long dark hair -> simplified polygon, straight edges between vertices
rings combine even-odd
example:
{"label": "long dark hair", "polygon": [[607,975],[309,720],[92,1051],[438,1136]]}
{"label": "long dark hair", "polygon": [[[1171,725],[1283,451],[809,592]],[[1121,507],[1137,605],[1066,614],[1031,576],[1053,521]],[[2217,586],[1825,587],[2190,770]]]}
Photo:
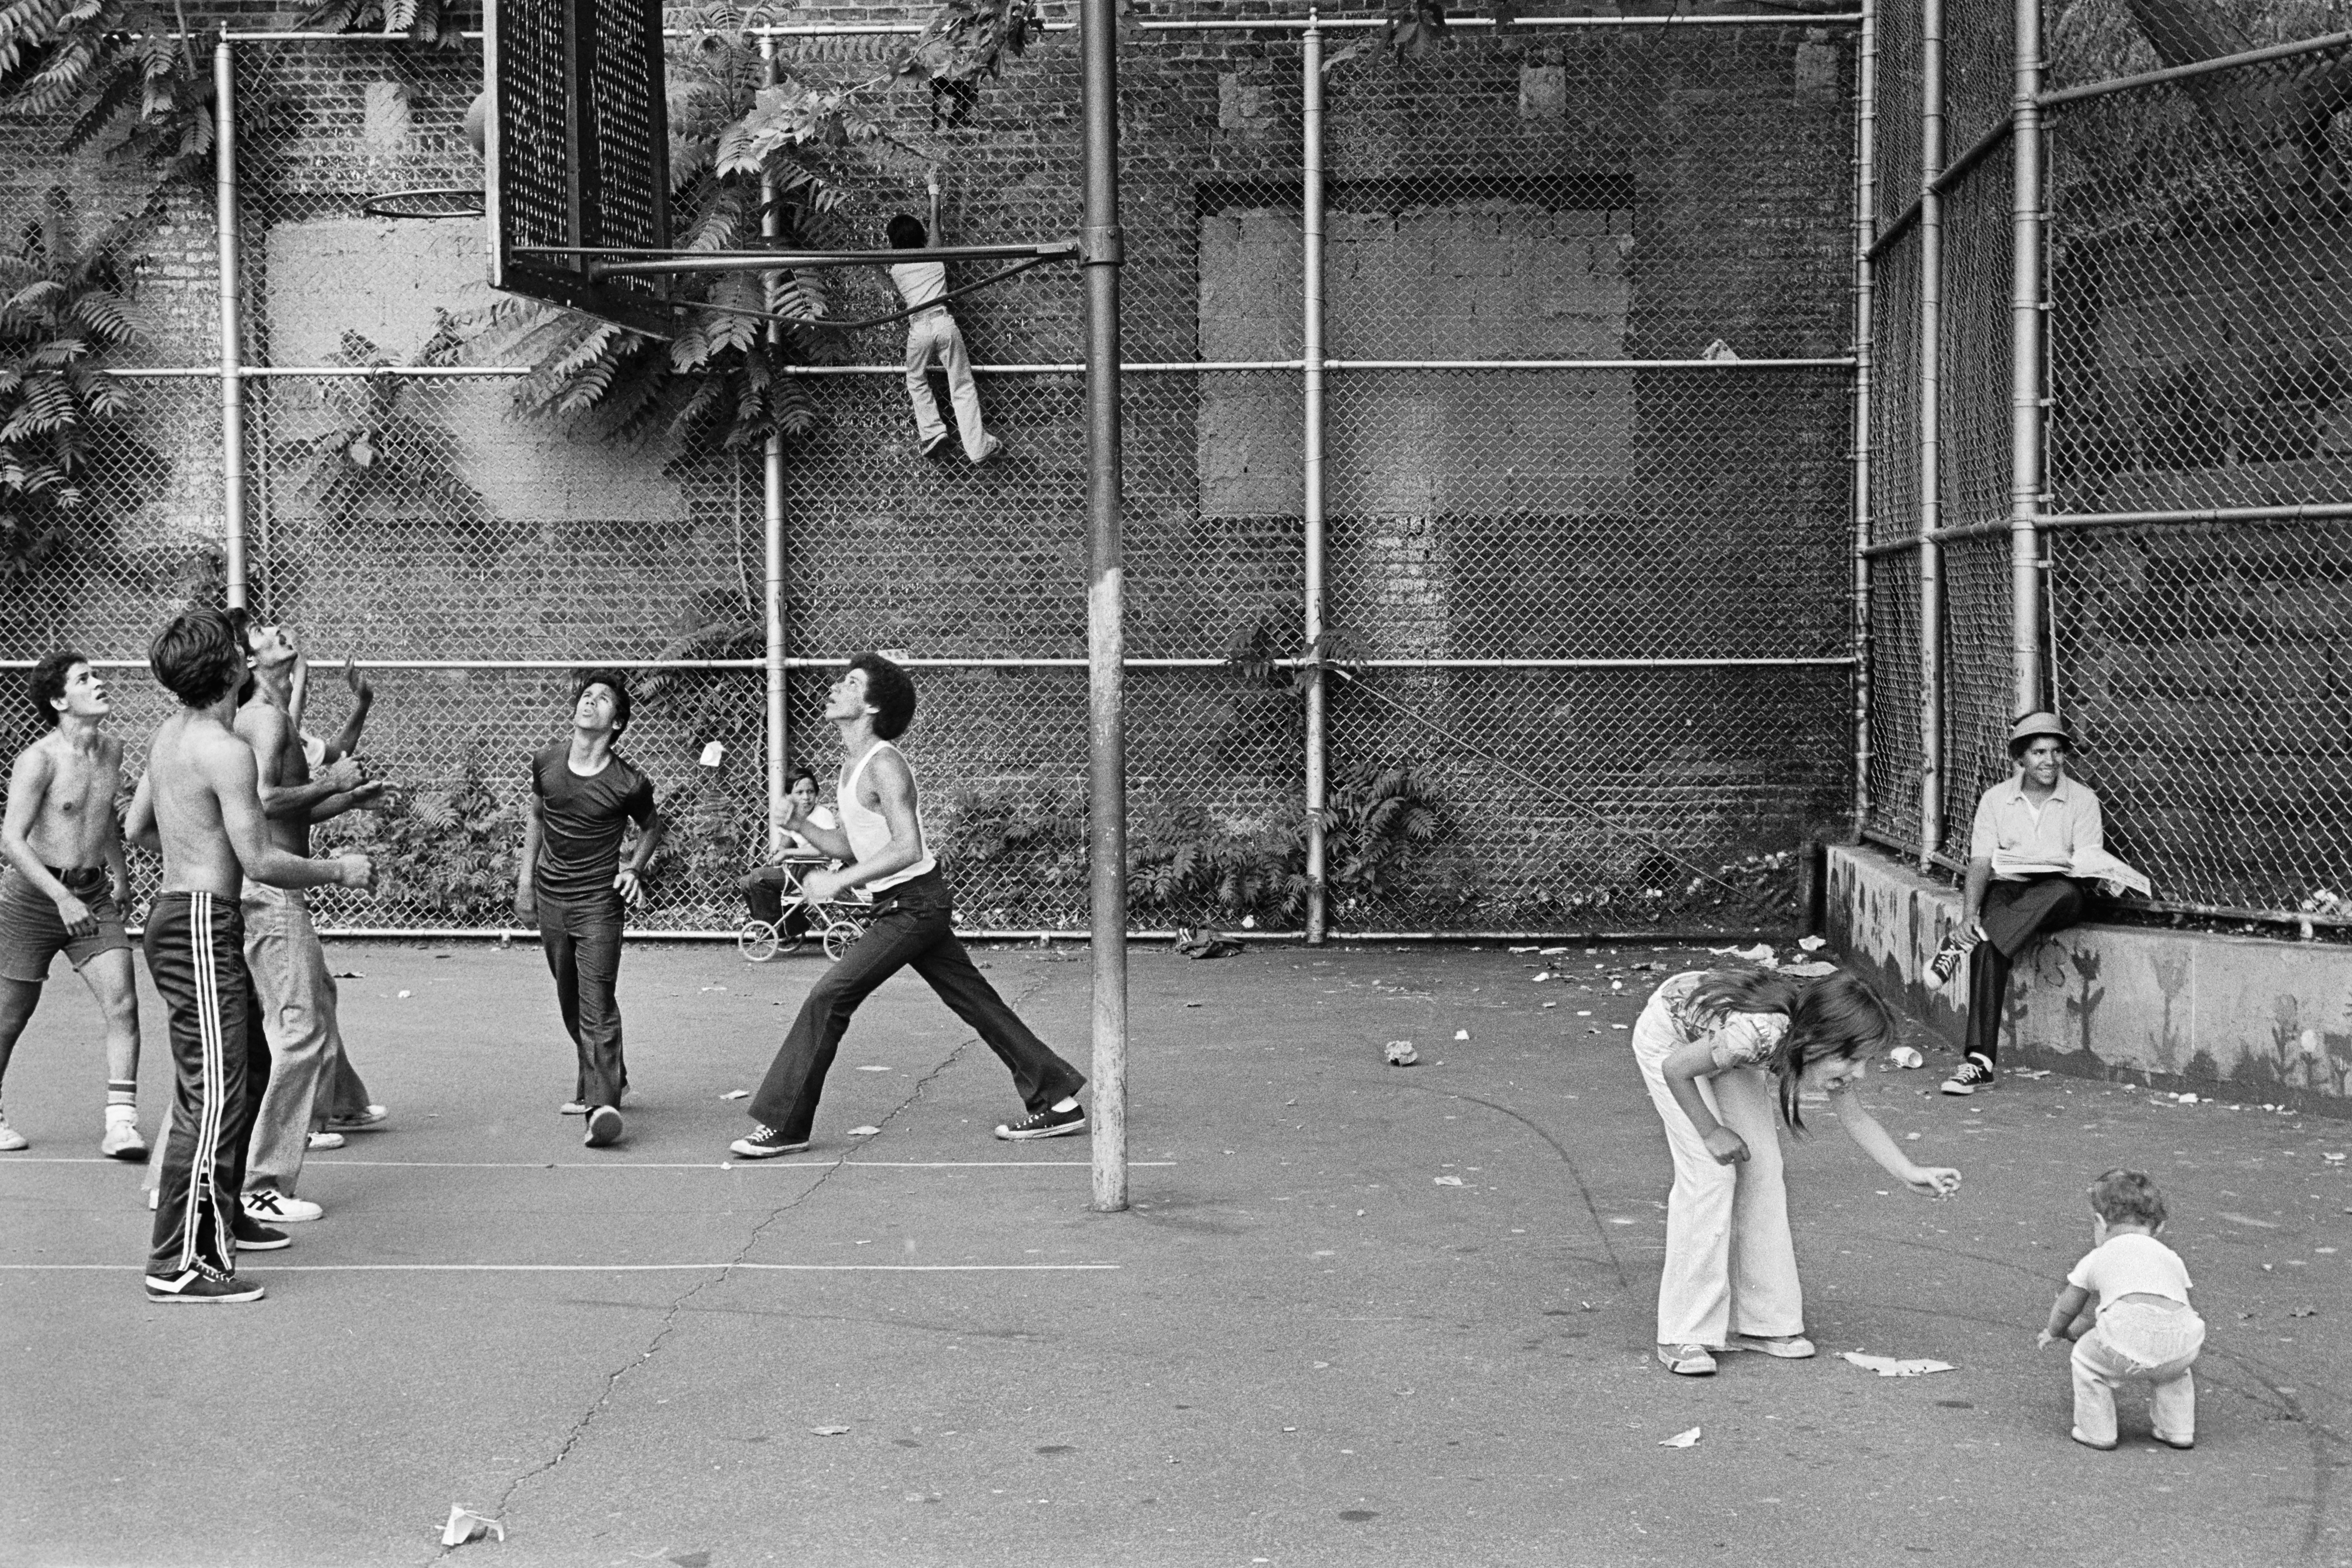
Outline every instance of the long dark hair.
{"label": "long dark hair", "polygon": [[1848,1059],[1890,1046],[1897,1037],[1898,1025],[1887,1005],[1860,979],[1842,970],[1816,977],[1799,977],[1762,970],[1721,969],[1706,972],[1690,997],[1693,1015],[1716,1024],[1731,1013],[1776,1014],[1790,1023],[1770,1065],[1777,1078],[1781,1117],[1793,1131],[1803,1131],[1799,1100],[1802,1072],[1813,1063],[1834,1058]]}

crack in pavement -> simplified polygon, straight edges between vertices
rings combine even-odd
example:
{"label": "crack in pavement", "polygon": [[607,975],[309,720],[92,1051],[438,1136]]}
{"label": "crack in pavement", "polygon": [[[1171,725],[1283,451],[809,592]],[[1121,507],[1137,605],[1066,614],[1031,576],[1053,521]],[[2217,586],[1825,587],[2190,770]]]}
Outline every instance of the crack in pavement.
{"label": "crack in pavement", "polygon": [[[868,1138],[851,1144],[803,1190],[774,1208],[750,1231],[735,1252],[708,1276],[686,1289],[668,1303],[643,1347],[632,1360],[606,1373],[599,1394],[570,1426],[552,1456],[514,1478],[501,1494],[488,1518],[503,1521],[515,1498],[530,1482],[557,1468],[575,1449],[608,1408],[623,1379],[646,1365],[659,1351],[700,1292],[725,1282],[775,1223],[815,1196],[848,1164],[851,1154],[876,1141]],[[954,1066],[980,1037],[973,1035],[960,1040],[934,1068],[923,1074],[877,1124],[884,1131],[902,1113],[912,1108],[934,1081]],[[1015,1011],[1045,984],[1050,976],[1039,975],[1007,1002]],[[445,1562],[456,1548],[438,1544],[430,1563]]]}

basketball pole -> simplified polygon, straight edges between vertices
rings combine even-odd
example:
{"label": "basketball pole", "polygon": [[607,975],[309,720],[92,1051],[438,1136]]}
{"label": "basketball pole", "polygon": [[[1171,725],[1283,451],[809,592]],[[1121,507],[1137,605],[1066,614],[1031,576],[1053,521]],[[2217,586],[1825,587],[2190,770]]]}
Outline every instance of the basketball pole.
{"label": "basketball pole", "polygon": [[1092,961],[1092,1206],[1098,1212],[1120,1212],[1129,1206],[1126,1112],[1127,990],[1125,847],[1123,564],[1121,510],[1119,271],[1122,257],[1118,191],[1116,0],[1081,0],[1079,18],[1083,63],[1084,191],[1080,258],[1086,281],[1089,552],[1090,882]]}
{"label": "basketball pole", "polygon": [[[785,848],[782,820],[787,792],[789,747],[784,618],[784,453],[782,434],[772,431],[763,443],[762,479],[763,558],[761,598],[764,641],[765,767],[770,858],[782,859]],[[773,179],[763,177],[761,187],[761,232],[772,243],[782,235]],[[761,40],[763,81],[774,83],[775,38],[763,36]],[[782,329],[772,321],[766,331],[772,353],[778,352]]]}

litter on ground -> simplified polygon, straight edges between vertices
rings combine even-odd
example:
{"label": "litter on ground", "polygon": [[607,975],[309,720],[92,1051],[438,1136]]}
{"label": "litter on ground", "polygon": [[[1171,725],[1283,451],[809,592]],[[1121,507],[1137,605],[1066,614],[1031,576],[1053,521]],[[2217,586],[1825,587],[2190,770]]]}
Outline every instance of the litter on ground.
{"label": "litter on ground", "polygon": [[1911,1377],[1954,1370],[1952,1363],[1927,1359],[1902,1359],[1873,1355],[1856,1352],[1840,1352],[1842,1360],[1874,1372],[1882,1377]]}
{"label": "litter on ground", "polygon": [[1687,1448],[1696,1445],[1701,1438],[1702,1427],[1694,1426],[1669,1438],[1661,1441],[1658,1446],[1677,1448]]}

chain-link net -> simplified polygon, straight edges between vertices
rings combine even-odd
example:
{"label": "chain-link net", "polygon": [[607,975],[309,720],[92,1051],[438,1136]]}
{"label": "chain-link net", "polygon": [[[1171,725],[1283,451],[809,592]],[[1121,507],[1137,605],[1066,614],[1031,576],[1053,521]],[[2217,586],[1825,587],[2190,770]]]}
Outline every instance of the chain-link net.
{"label": "chain-link net", "polygon": [[[1395,57],[1366,29],[1325,38],[1325,620],[1330,630],[1328,837],[1334,931],[1742,926],[1782,910],[1796,844],[1842,827],[1849,793],[1851,27],[1773,22],[1708,27],[1588,26],[1465,33],[1428,59]],[[527,753],[562,734],[572,668],[629,661],[637,712],[623,748],[654,776],[673,822],[643,925],[724,931],[741,915],[733,882],[765,848],[759,458],[670,442],[616,448],[511,414],[513,378],[449,365],[489,295],[481,225],[372,219],[360,204],[382,191],[480,184],[460,122],[482,79],[479,51],[358,37],[236,46],[249,574],[253,604],[319,653],[373,661],[365,752],[397,785],[387,807],[338,820],[320,837],[369,847],[385,873],[376,898],[331,900],[324,920],[375,929],[478,929],[504,923]],[[1305,917],[1306,702],[1289,661],[1307,653],[1301,133],[1307,47],[1296,33],[1135,32],[1121,60],[1126,585],[1133,923],[1297,926]],[[875,645],[913,659],[922,703],[911,737],[929,828],[974,930],[1077,929],[1086,921],[1086,462],[1081,299],[1076,269],[1043,268],[954,301],[1000,454],[984,467],[919,449],[896,324],[795,338],[816,419],[783,465],[788,752],[832,774],[821,661]],[[1050,240],[1075,227],[1081,160],[1076,51],[1052,34],[976,99],[900,93],[877,142],[819,158],[835,199],[800,216],[817,243],[873,249],[891,213],[932,214],[944,244]],[[119,542],[83,543],[0,651],[28,657],[59,637],[132,658],[173,603],[220,591],[218,381],[151,383]],[[816,88],[873,77],[896,39],[778,37],[778,68]],[[203,366],[215,355],[204,285],[191,281],[156,363]],[[886,315],[898,302],[878,268],[812,279],[835,319]],[[306,727],[332,735],[352,698],[322,665]],[[176,239],[182,270],[200,278],[214,239],[198,213]]]}

